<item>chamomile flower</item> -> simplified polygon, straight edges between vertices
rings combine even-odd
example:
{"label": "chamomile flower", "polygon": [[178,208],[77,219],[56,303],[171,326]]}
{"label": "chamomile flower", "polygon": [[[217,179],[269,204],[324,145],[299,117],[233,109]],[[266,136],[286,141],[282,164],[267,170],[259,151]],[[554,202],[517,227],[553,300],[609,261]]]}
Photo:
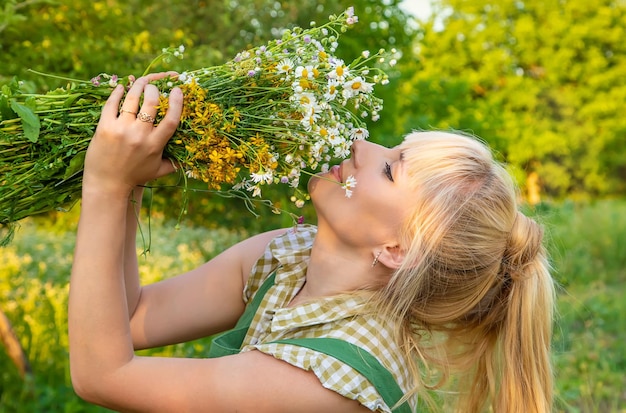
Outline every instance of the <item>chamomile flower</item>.
{"label": "chamomile flower", "polygon": [[255,184],[264,183],[271,184],[273,180],[273,172],[270,168],[269,170],[260,170],[256,173],[251,173],[250,176],[252,180],[252,182],[257,183]]}
{"label": "chamomile flower", "polygon": [[301,105],[303,109],[307,110],[312,108],[317,110],[319,107],[316,96],[311,92],[303,92],[294,94],[294,99]]}
{"label": "chamomile flower", "polygon": [[352,140],[364,140],[368,138],[369,136],[369,131],[366,129],[361,127],[359,128],[353,128],[348,131],[349,135]]}
{"label": "chamomile flower", "polygon": [[333,157],[341,159],[346,158],[350,156],[350,152],[351,142],[349,142],[344,138],[342,136],[342,142],[338,145],[333,148]]}
{"label": "chamomile flower", "polygon": [[313,79],[314,75],[314,68],[311,64],[307,66],[300,66],[296,67],[295,73],[296,77],[304,79]]}
{"label": "chamomile flower", "polygon": [[280,61],[277,66],[277,73],[282,74],[290,74],[293,68],[294,68],[294,64],[292,60],[288,58],[285,58]]}
{"label": "chamomile flower", "polygon": [[373,83],[366,82],[361,76],[358,76],[346,82],[345,82],[342,93],[345,98],[352,98],[362,93],[368,94],[372,92],[373,88]]}
{"label": "chamomile flower", "polygon": [[332,78],[330,79],[329,79],[325,90],[324,97],[325,101],[330,101],[334,100],[337,96],[339,91],[339,88],[340,84],[338,80]]}
{"label": "chamomile flower", "polygon": [[189,178],[195,179],[199,179],[198,173],[190,169],[188,169],[184,171],[185,175]]}
{"label": "chamomile flower", "polygon": [[308,110],[303,117],[300,122],[302,126],[306,131],[310,131],[313,130],[317,122],[320,117],[320,114],[316,112],[314,108],[309,108]]}
{"label": "chamomile flower", "polygon": [[345,141],[344,139],[337,128],[329,128],[327,132],[327,136],[326,138],[329,144],[333,147],[339,146],[340,145]]}
{"label": "chamomile flower", "polygon": [[350,175],[342,185],[342,187],[345,191],[345,195],[347,198],[351,198],[353,191],[357,184],[357,182],[353,175]]}
{"label": "chamomile flower", "polygon": [[252,185],[247,187],[246,189],[251,192],[252,192],[252,197],[260,197],[261,195],[261,190],[258,184],[256,185]]}
{"label": "chamomile flower", "polygon": [[348,67],[345,64],[343,60],[339,59],[335,59],[331,64],[332,69],[327,75],[329,79],[338,80],[336,81],[342,82],[348,77],[350,72]]}

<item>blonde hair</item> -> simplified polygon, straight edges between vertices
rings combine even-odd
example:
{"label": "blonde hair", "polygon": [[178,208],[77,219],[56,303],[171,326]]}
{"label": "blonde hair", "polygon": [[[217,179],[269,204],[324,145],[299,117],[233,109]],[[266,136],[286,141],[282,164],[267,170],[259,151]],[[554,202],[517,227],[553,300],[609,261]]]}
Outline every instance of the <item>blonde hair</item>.
{"label": "blonde hair", "polygon": [[552,403],[552,376],[550,353],[554,299],[554,287],[542,241],[543,233],[539,225],[518,211],[516,188],[508,172],[493,157],[486,145],[474,138],[447,132],[416,132],[407,136],[401,146],[405,167],[417,194],[415,208],[401,235],[401,246],[406,252],[405,260],[384,288],[374,295],[375,309],[396,327],[397,338],[413,363],[409,367],[415,380],[413,392],[429,398],[426,389],[439,389],[441,394],[453,394],[457,411],[478,412],[490,407],[493,412],[521,413],[550,412]]}

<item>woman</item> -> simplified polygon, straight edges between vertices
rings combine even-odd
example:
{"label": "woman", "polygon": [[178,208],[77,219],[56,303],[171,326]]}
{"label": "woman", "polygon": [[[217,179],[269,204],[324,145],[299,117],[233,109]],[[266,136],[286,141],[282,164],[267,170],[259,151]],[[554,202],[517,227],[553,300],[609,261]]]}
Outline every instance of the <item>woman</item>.
{"label": "woman", "polygon": [[[175,171],[170,162],[161,158],[163,147],[177,126],[183,99],[179,89],[171,91],[169,112],[155,128],[152,123],[159,92],[150,82],[163,74],[137,79],[122,102],[123,88],[117,87],[104,107],[101,120],[86,156],[81,213],[71,283],[69,314],[71,374],[76,392],[86,400],[122,411],[195,412],[320,412],[415,411],[417,394],[428,399],[428,389],[434,388],[456,400],[458,411],[478,412],[491,406],[495,412],[548,412],[551,406],[552,384],[549,356],[553,292],[539,226],[516,210],[514,187],[508,175],[482,144],[472,139],[448,133],[413,133],[400,146],[389,149],[361,140],[353,144],[352,157],[308,184],[318,218],[317,227],[303,226],[260,234],[233,246],[199,268],[160,283],[143,287],[139,286],[135,244],[136,219],[140,206],[142,183]],[[166,345],[233,329],[215,340],[211,350],[219,357],[194,360],[135,356],[134,349]],[[351,174],[360,184],[349,200],[340,185]]]}

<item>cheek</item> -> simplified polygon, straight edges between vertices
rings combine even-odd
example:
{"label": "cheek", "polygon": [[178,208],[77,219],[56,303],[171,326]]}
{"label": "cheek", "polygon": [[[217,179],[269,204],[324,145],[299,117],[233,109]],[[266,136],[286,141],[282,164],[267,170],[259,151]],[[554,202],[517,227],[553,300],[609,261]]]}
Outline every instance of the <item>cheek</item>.
{"label": "cheek", "polygon": [[353,196],[354,200],[358,200],[359,208],[358,212],[363,218],[367,218],[373,225],[379,225],[393,232],[398,230],[407,217],[407,213],[411,208],[411,204],[408,199],[395,191],[391,191],[387,188],[382,188],[368,188],[368,191],[363,191],[358,195],[362,196],[357,197],[357,191]]}

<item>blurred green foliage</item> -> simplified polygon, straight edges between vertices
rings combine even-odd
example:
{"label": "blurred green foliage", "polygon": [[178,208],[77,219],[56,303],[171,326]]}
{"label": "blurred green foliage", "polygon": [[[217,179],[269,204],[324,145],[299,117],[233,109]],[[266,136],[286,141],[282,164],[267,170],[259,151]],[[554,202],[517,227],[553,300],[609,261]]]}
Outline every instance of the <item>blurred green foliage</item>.
{"label": "blurred green foliage", "polygon": [[626,201],[613,200],[584,203],[566,203],[559,208],[539,208],[539,216],[545,223],[556,278],[562,287],[560,292],[558,317],[555,327],[554,345],[558,388],[558,404],[560,411],[575,412],[626,412],[626,352],[624,352],[626,316]]}
{"label": "blurred green foliage", "polygon": [[[342,46],[338,53],[344,58],[354,58],[364,49],[376,50],[409,43],[411,31],[407,27],[407,18],[398,7],[399,0],[378,1],[374,0],[334,1],[302,0],[296,3],[265,0],[194,0],[182,2],[159,0],[99,0],[32,0],[28,1],[9,0],[0,11],[0,49],[2,53],[1,76],[17,76],[23,79],[51,82],[28,73],[28,69],[87,80],[101,72],[123,74],[140,74],[163,47],[185,45],[188,49],[184,64],[178,64],[177,69],[196,68],[223,63],[245,48],[260,44],[279,35],[279,29],[295,26],[308,27],[311,21],[326,21],[330,14],[343,12],[348,6],[355,6],[361,23],[342,42]],[[37,84],[45,88],[50,83]]]}
{"label": "blurred green foliage", "polygon": [[398,132],[411,128],[453,128],[475,133],[489,142],[515,170],[522,185],[533,172],[537,174],[544,197],[586,198],[624,192],[626,179],[626,117],[622,115],[626,94],[626,4],[619,0],[501,0],[443,0],[435,2],[436,17],[424,24],[416,41],[415,60],[406,64],[412,66],[412,75],[401,80],[400,118],[396,125]]}

